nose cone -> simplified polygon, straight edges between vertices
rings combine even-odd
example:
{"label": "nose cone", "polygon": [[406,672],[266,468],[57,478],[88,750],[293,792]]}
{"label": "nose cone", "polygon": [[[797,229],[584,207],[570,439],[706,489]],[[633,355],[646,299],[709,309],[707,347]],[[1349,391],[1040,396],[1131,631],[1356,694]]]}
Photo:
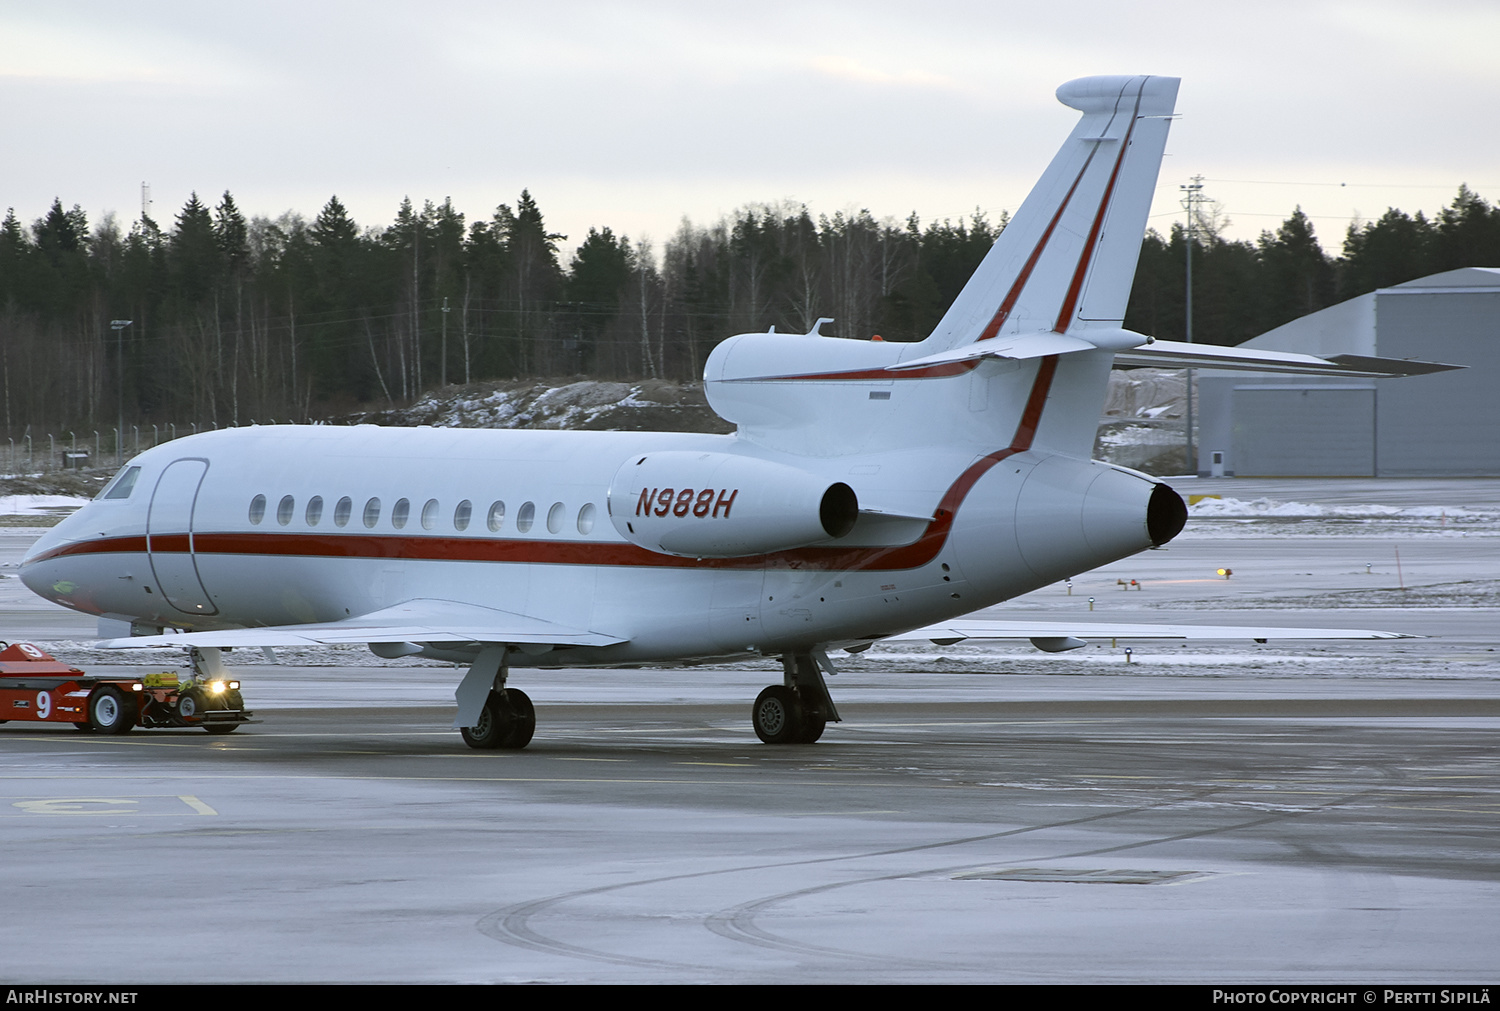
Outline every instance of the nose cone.
{"label": "nose cone", "polygon": [[19,576],[24,585],[37,594],[50,600],[57,601],[57,596],[51,584],[55,581],[54,570],[57,564],[49,559],[52,551],[63,542],[54,529],[34,543],[26,553],[20,565]]}
{"label": "nose cone", "polygon": [[19,568],[20,580],[33,592],[49,600],[71,607],[78,607],[76,596],[80,588],[69,563],[68,548],[82,540],[90,522],[86,515],[91,507],[86,506],[58,524],[36,541],[24,555]]}

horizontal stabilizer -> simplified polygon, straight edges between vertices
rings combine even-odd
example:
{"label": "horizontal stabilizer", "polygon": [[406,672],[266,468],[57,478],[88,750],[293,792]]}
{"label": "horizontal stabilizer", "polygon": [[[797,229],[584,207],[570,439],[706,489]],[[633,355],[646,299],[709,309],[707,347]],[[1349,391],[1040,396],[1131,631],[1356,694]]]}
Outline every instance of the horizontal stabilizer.
{"label": "horizontal stabilizer", "polygon": [[984,343],[969,345],[888,366],[887,371],[898,372],[989,357],[1005,358],[1018,360],[1043,357],[1049,355],[1096,349],[1096,345],[1078,337],[1051,332],[1040,332],[1021,335],[1013,334]]}
{"label": "horizontal stabilizer", "polygon": [[1394,639],[1419,637],[1393,632],[1359,629],[1302,628],[1250,626],[1206,626],[1076,622],[1072,623],[982,620],[967,619],[928,626],[885,638],[880,641],[927,640],[947,645],[964,640],[1044,640],[1043,650],[1054,642],[1065,648],[1077,648],[1066,641],[1071,639],[1080,647],[1088,640],[1111,639],[1139,640],[1158,639],[1203,640],[1337,639]]}
{"label": "horizontal stabilizer", "polygon": [[569,646],[604,646],[626,641],[625,637],[571,628],[537,618],[473,604],[433,599],[418,599],[339,621],[108,639],[98,643],[102,648],[181,647],[263,647],[386,643],[488,643]]}
{"label": "horizontal stabilizer", "polygon": [[1238,371],[1373,378],[1408,376],[1465,368],[1466,366],[1367,356],[1339,355],[1324,358],[1297,353],[1157,340],[1151,344],[1117,352],[1114,361],[1115,368],[1153,367],[1158,368],[1203,368]]}

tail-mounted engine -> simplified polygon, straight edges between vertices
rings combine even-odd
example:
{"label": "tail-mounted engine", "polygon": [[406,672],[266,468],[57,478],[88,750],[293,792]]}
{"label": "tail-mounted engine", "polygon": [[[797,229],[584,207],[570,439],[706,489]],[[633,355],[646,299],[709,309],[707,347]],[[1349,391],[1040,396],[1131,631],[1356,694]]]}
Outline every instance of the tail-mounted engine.
{"label": "tail-mounted engine", "polygon": [[827,542],[849,534],[860,512],[857,497],[851,486],[819,477],[793,467],[754,458],[719,453],[664,451],[634,456],[619,469],[609,488],[608,507],[612,523],[624,539],[652,551],[688,557],[742,557]]}

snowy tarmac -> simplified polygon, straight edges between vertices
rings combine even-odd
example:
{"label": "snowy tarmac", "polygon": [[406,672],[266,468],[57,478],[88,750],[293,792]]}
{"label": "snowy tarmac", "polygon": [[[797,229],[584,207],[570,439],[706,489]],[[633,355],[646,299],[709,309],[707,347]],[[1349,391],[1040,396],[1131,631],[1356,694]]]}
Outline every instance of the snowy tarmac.
{"label": "snowy tarmac", "polygon": [[[1183,493],[1318,506],[1322,513],[1199,516],[1173,544],[985,612],[990,617],[1078,618],[1103,620],[1367,627],[1435,637],[1387,642],[1135,643],[1130,661],[1107,641],[1057,656],[1019,647],[893,645],[842,658],[831,687],[846,719],[814,746],[767,748],[749,730],[749,701],[777,676],[772,663],[693,669],[514,673],[538,705],[537,739],[522,753],[472,753],[450,729],[454,667],[379,661],[360,650],[233,656],[261,722],[222,739],[191,731],[148,731],[113,739],[12,723],[0,729],[0,845],[5,855],[0,978],[9,983],[202,982],[207,950],[214,981],[443,982],[875,982],[1098,981],[1492,983],[1500,966],[1500,520],[1449,525],[1447,511],[1500,515],[1500,482],[1178,482]],[[31,597],[15,578],[0,579],[0,639],[35,641],[95,671],[120,661],[87,648],[92,623]],[[37,531],[0,528],[0,563],[11,567]]]}

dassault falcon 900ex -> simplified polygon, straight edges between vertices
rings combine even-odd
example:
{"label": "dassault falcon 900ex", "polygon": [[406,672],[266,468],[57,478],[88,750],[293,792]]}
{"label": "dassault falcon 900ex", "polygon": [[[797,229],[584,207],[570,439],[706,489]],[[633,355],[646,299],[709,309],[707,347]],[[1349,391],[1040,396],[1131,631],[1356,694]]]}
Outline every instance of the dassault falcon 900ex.
{"label": "dassault falcon 900ex", "polygon": [[1187,518],[1181,497],[1153,477],[1090,460],[1111,366],[1189,365],[1348,375],[1410,373],[1416,366],[1165,343],[1121,328],[1179,84],[1173,77],[1124,76],[1079,79],[1059,87],[1056,97],[1083,116],[934,332],[918,344],[824,337],[821,319],[806,334],[744,333],[719,343],[704,368],[710,406],[738,428],[734,435],[266,426],[220,430],[170,442],[135,457],[96,499],[41,538],[23,562],[22,579],[39,595],[98,617],[108,646],[193,646],[197,664],[217,670],[222,647],[363,643],[382,658],[418,655],[466,664],[455,725],[473,748],[523,748],[536,725],[531,700],[506,682],[511,664],[540,668],[780,657],[784,681],[763,691],[752,707],[754,731],[767,743],[814,742],[838,715],[823,678],[829,653],[887,638],[1020,638],[1052,651],[1085,645],[1079,637],[1380,637],[1386,633],[1321,630],[1064,625],[955,620],[966,614],[1173,539]]}

